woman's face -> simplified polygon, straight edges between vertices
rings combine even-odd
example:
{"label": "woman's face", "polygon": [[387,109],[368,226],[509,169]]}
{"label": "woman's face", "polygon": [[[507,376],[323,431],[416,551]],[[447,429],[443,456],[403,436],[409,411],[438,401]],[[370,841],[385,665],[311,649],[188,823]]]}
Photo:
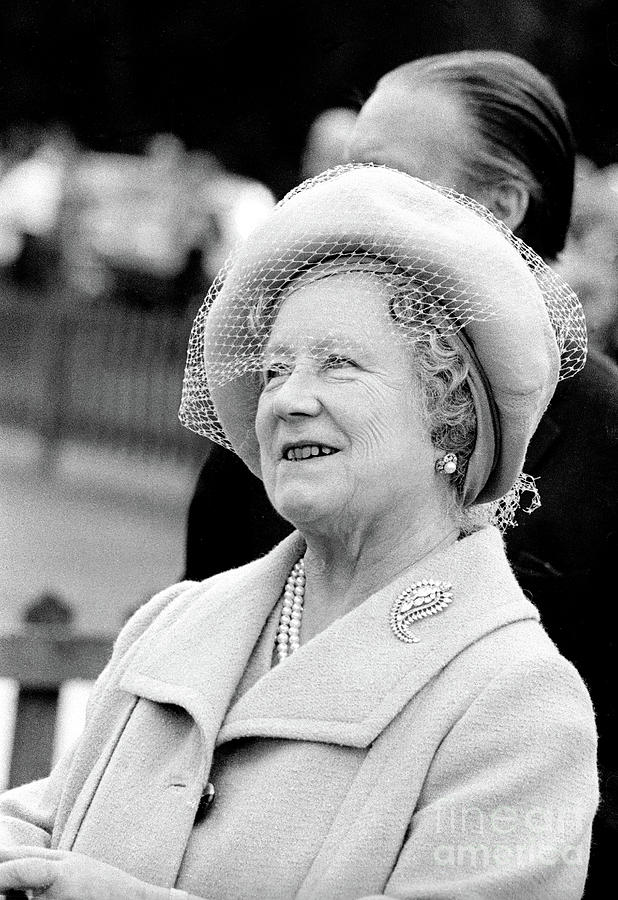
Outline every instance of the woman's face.
{"label": "woman's face", "polygon": [[405,345],[388,312],[386,287],[374,276],[358,273],[333,275],[297,288],[282,304],[265,349],[262,390],[255,422],[265,488],[275,508],[302,531],[337,532],[371,529],[392,520],[410,525],[428,508],[436,509],[438,487],[434,469],[437,453],[432,446],[423,419],[423,409],[413,368],[413,349]]}

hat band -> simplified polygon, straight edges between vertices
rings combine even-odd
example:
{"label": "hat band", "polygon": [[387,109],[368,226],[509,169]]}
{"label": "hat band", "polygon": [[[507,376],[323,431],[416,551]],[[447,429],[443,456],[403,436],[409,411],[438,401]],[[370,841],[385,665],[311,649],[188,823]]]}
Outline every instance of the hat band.
{"label": "hat band", "polygon": [[463,492],[464,507],[468,507],[478,499],[497,465],[501,442],[501,435],[499,415],[489,382],[472,344],[466,333],[462,330],[452,335],[453,339],[463,353],[469,364],[468,381],[475,408],[477,423],[475,444],[468,463]]}

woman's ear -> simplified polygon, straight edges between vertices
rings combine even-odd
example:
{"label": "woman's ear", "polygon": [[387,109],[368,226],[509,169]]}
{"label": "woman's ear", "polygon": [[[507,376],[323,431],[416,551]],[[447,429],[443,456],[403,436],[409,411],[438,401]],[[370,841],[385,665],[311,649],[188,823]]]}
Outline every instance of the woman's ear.
{"label": "woman's ear", "polygon": [[486,195],[485,204],[494,214],[497,218],[509,227],[514,233],[524,220],[528,208],[530,197],[530,192],[521,181],[506,179],[493,185],[487,186],[485,190]]}

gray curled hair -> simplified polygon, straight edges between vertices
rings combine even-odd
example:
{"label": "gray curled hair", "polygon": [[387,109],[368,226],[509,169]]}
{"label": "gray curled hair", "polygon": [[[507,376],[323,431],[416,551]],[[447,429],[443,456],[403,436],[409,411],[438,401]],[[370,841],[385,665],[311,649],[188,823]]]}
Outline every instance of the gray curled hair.
{"label": "gray curled hair", "polygon": [[[433,446],[442,453],[455,453],[457,457],[457,470],[448,478],[451,489],[452,511],[462,531],[467,532],[475,530],[490,517],[489,512],[485,515],[464,507],[463,499],[468,463],[475,446],[477,434],[477,416],[474,402],[468,381],[469,365],[460,348],[455,346],[446,334],[437,328],[417,329],[413,343],[413,359],[414,369],[419,381],[424,406],[425,424]],[[416,286],[412,290],[398,279],[398,285],[389,305],[389,311],[394,323],[406,327],[411,314],[414,319],[417,302],[417,293],[425,290]]]}

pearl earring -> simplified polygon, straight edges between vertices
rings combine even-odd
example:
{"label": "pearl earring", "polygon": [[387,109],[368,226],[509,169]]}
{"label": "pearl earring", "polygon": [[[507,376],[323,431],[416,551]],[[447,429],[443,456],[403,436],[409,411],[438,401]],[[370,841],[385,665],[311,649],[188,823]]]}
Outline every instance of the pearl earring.
{"label": "pearl earring", "polygon": [[442,473],[446,475],[451,475],[457,470],[457,454],[448,452],[442,457],[436,460],[435,466],[436,472]]}

